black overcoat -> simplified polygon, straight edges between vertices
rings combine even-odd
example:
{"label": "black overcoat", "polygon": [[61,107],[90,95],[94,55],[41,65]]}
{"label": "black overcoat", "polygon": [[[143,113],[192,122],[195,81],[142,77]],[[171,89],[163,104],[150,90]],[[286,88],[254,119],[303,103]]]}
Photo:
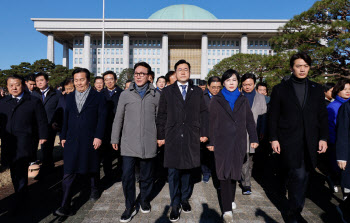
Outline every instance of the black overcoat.
{"label": "black overcoat", "polygon": [[[50,124],[52,124],[54,119],[55,113],[58,106],[59,99],[62,94],[61,92],[50,87],[43,102],[42,102],[45,108],[46,113],[48,122]],[[32,96],[34,96],[38,98],[42,101],[42,97],[40,89],[37,89],[33,91]]]}
{"label": "black overcoat", "polygon": [[187,91],[185,102],[176,81],[175,83],[163,89],[160,99],[157,120],[157,136],[159,140],[165,139],[165,143],[164,166],[168,168],[187,169],[195,168],[200,166],[200,137],[208,137],[208,110],[203,97],[203,92],[199,87],[189,84]]}
{"label": "black overcoat", "polygon": [[111,139],[112,127],[118,104],[120,95],[123,90],[117,86],[116,87],[115,91],[111,97],[109,94],[109,92],[107,88],[102,89],[100,93],[101,93],[105,96],[106,100],[107,116],[106,128],[105,129],[104,143],[110,144]]}
{"label": "black overcoat", "polygon": [[209,134],[210,138],[209,145],[214,146],[214,151],[216,167],[216,172],[219,180],[225,180],[229,179],[236,180],[240,180],[243,163],[247,148],[247,132],[251,143],[259,143],[256,130],[256,126],[252,112],[247,98],[241,95],[236,100],[233,111],[221,92],[218,93],[218,94],[212,97],[209,107],[210,120],[209,125]]}
{"label": "black overcoat", "polygon": [[[328,115],[324,100],[324,94],[320,85],[307,79],[306,88],[305,101],[303,106],[301,106],[296,96],[292,81],[291,79],[290,79],[279,84],[274,87],[271,96],[269,115],[269,131],[270,141],[278,140],[281,147],[281,155],[282,161],[286,166],[288,168],[300,168],[302,163],[302,158],[309,159],[304,161],[310,163],[312,168],[316,168],[317,158],[317,152],[319,145],[319,140],[328,140]],[[304,156],[304,152],[309,155],[308,156]]]}
{"label": "black overcoat", "polygon": [[28,93],[24,91],[24,95],[18,103],[9,95],[0,100],[0,112],[1,134],[1,148],[2,150],[1,155],[2,165],[6,166],[22,158],[26,158],[30,161],[34,161],[35,154],[33,152],[37,150],[37,136],[40,139],[47,139],[48,135],[47,134],[48,128],[46,113],[41,101],[37,98],[32,96]]}
{"label": "black overcoat", "polygon": [[344,188],[350,188],[350,101],[348,101],[342,105],[339,109],[337,118],[336,135],[336,159],[339,160],[346,161],[347,163],[346,167],[344,171],[342,171],[342,175],[341,186]]}
{"label": "black overcoat", "polygon": [[106,101],[104,96],[91,88],[91,89],[80,113],[78,111],[75,99],[75,91],[66,96],[66,107],[64,115],[64,120],[61,135],[61,140],[66,140],[64,147],[64,174],[76,173],[80,173],[82,174],[98,172],[99,170],[99,162],[98,151],[94,149],[93,144],[94,137],[103,140],[106,121]]}

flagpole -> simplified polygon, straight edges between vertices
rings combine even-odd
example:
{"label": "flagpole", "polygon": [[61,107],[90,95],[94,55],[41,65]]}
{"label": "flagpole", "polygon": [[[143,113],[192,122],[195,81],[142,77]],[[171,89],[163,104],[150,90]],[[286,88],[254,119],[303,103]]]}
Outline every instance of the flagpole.
{"label": "flagpole", "polygon": [[[104,45],[105,39],[105,0],[103,0],[103,12],[102,27],[102,59],[101,64],[102,62],[102,68],[101,73],[104,73],[104,49],[105,51],[104,47],[105,43]],[[101,74],[100,75],[101,77]]]}

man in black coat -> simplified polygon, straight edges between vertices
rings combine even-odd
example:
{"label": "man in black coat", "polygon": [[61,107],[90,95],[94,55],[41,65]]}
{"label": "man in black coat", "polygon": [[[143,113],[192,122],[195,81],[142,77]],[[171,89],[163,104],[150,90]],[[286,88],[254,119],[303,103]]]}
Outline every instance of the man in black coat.
{"label": "man in black coat", "polygon": [[200,143],[208,141],[208,111],[203,96],[203,91],[198,87],[193,85],[190,80],[190,64],[184,60],[180,60],[175,65],[175,69],[177,81],[163,90],[160,99],[157,120],[157,130],[158,146],[165,145],[164,166],[168,168],[168,178],[172,210],[170,216],[170,221],[177,221],[180,216],[181,209],[186,213],[191,212],[191,207],[188,201],[192,191],[193,185],[191,181],[191,170],[200,166]]}
{"label": "man in black coat", "polygon": [[16,205],[20,204],[27,190],[28,178],[28,167],[30,162],[34,161],[34,147],[37,146],[37,138],[32,136],[38,136],[40,144],[43,144],[47,138],[47,120],[44,108],[40,100],[32,96],[27,92],[24,91],[25,85],[23,78],[17,75],[14,75],[7,78],[7,85],[10,95],[6,96],[0,100],[0,116],[1,138],[1,157],[2,165],[10,167],[11,176],[15,191],[16,199]]}
{"label": "man in black coat", "polygon": [[269,116],[269,128],[270,140],[272,148],[276,153],[281,155],[282,161],[286,166],[288,177],[288,182],[287,186],[289,203],[288,222],[304,222],[300,214],[304,205],[309,172],[316,167],[317,153],[323,153],[327,150],[328,128],[328,121],[327,114],[322,87],[318,84],[308,80],[307,76],[311,66],[311,59],[306,53],[299,53],[292,56],[290,62],[290,67],[293,74],[290,79],[283,82],[274,87],[271,96]]}
{"label": "man in black coat", "polygon": [[[107,119],[104,139],[100,150],[105,176],[109,178],[111,175],[113,158],[115,157],[115,151],[110,143],[111,139],[112,127],[117,108],[118,103],[120,95],[123,90],[118,86],[116,84],[117,78],[116,74],[112,71],[106,71],[103,75],[104,85],[105,83],[106,88],[102,89],[101,92],[106,98],[107,112]],[[120,165],[119,160],[118,162],[118,168]]]}
{"label": "man in black coat", "polygon": [[41,100],[46,112],[48,123],[48,141],[41,145],[42,155],[42,164],[41,171],[37,179],[38,179],[53,170],[54,166],[53,155],[53,151],[55,139],[57,133],[58,127],[57,123],[54,123],[53,118],[55,114],[61,93],[49,86],[49,78],[47,74],[42,72],[36,74],[35,78],[37,89],[31,94]]}
{"label": "man in black coat", "polygon": [[[210,178],[213,174],[214,178],[213,179],[214,186],[216,189],[219,185],[219,183],[216,176],[215,164],[214,153],[206,148],[207,143],[201,143],[201,168],[203,176],[202,182],[207,183],[208,183]],[[208,79],[208,81],[207,88],[205,89],[203,93],[206,106],[209,108],[210,101],[213,96],[218,94],[220,92],[221,88],[221,80],[218,76],[213,76]]]}

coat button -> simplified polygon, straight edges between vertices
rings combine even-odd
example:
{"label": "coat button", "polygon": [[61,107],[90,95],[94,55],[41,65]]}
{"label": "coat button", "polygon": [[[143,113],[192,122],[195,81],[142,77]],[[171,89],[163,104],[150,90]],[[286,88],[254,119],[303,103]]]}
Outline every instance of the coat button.
{"label": "coat button", "polygon": [[183,134],[181,134],[181,137],[183,137]]}

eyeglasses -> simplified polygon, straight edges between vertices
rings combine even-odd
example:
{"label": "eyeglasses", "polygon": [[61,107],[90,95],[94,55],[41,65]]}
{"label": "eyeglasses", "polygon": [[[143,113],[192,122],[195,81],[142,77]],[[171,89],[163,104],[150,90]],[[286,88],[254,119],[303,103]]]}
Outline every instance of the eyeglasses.
{"label": "eyeglasses", "polygon": [[175,71],[179,72],[184,71],[185,72],[189,72],[189,69],[187,68],[181,69],[183,68],[180,68]]}
{"label": "eyeglasses", "polygon": [[137,77],[138,76],[143,77],[149,73],[144,73],[140,72],[142,73],[134,73],[134,76]]}

